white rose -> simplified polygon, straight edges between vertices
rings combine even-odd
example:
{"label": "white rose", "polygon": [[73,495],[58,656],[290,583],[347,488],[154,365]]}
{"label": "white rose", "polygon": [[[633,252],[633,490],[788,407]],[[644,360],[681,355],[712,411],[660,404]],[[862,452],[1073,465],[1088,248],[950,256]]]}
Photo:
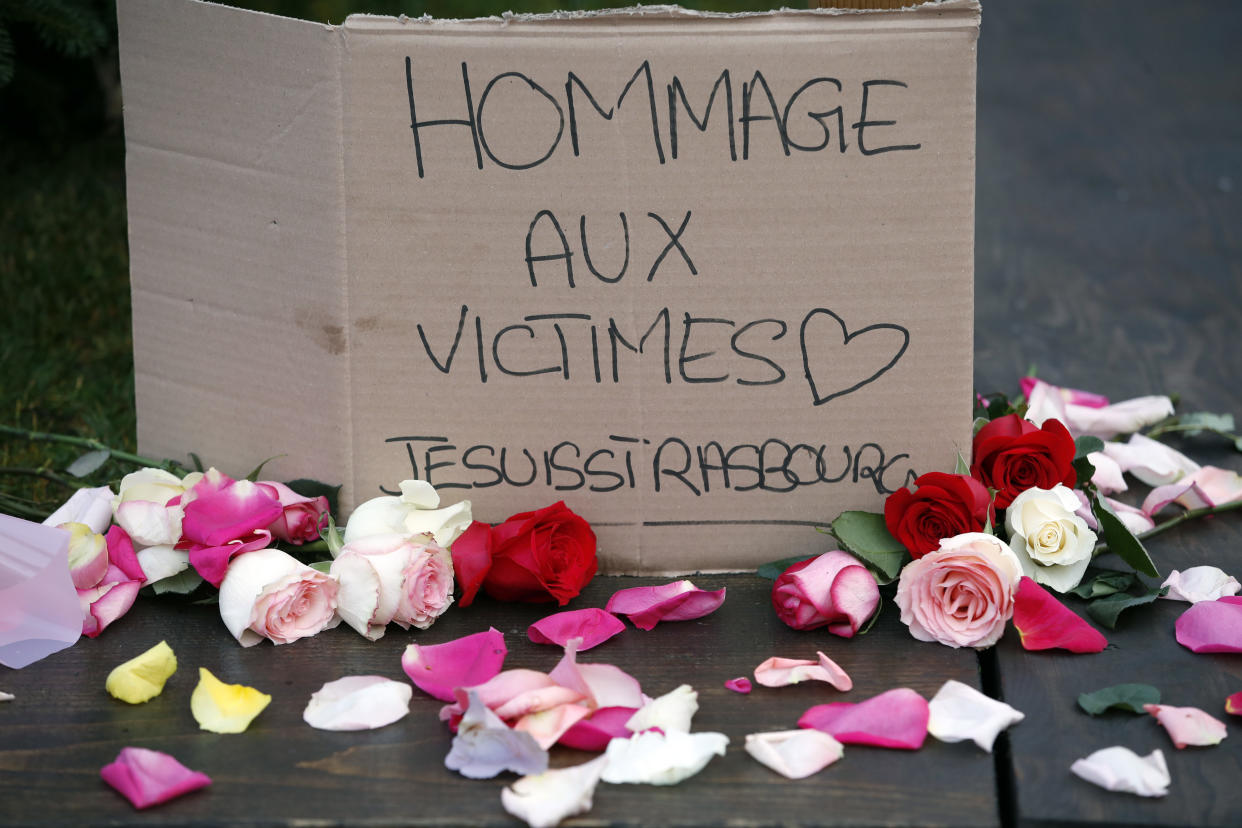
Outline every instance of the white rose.
{"label": "white rose", "polygon": [[394,622],[407,629],[411,626],[426,630],[453,601],[453,571],[450,554],[439,545],[414,543],[398,533],[364,537],[346,544],[332,563],[330,573],[339,582],[338,613],[346,623],[370,641],[383,637],[387,623]]}
{"label": "white rose", "polygon": [[1018,557],[1024,573],[1039,583],[1063,593],[1077,586],[1093,556],[1097,536],[1082,518],[1075,514],[1081,503],[1073,491],[1062,484],[1050,490],[1032,488],[1021,493],[1006,510],[1005,522],[1010,538],[1010,547]]}
{"label": "white rose", "polygon": [[400,485],[402,496],[383,496],[371,499],[359,505],[350,516],[344,532],[344,542],[348,544],[360,538],[384,534],[398,534],[408,537],[425,534],[431,536],[438,545],[447,548],[472,522],[470,500],[439,509],[440,497],[429,483],[419,480],[405,480]]}
{"label": "white rose", "polygon": [[163,545],[172,546],[180,540],[184,510],[184,503],[170,507],[166,505],[172,498],[184,496],[186,490],[183,480],[168,472],[157,468],[144,468],[124,476],[113,504],[115,522],[123,528],[138,547]]}

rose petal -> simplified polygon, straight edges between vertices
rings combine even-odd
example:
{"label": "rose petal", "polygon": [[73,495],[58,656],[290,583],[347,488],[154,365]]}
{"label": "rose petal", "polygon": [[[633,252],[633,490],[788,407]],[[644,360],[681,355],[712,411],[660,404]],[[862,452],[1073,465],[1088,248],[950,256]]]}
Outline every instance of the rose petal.
{"label": "rose petal", "polygon": [[[585,698],[583,694],[573,689],[551,683],[547,685],[531,689],[513,696],[498,703],[494,703],[484,698],[485,702],[502,720],[513,720],[581,701]],[[458,701],[464,705],[463,691],[458,689]]]}
{"label": "rose petal", "polygon": [[132,606],[142,585],[140,581],[108,581],[97,587],[86,590],[78,590],[79,599],[82,605],[84,615],[82,633],[88,637],[95,638],[109,625],[127,613]]}
{"label": "rose petal", "polygon": [[256,530],[264,529],[282,515],[283,509],[278,499],[269,494],[267,490],[248,480],[233,480],[211,468],[191,490],[192,498],[183,499],[184,509],[182,532],[185,540],[196,545],[215,547],[246,537]]}
{"label": "rose petal", "polygon": [[633,734],[625,725],[637,711],[637,708],[625,707],[601,707],[594,710],[588,717],[578,721],[560,737],[559,744],[574,749],[589,751],[603,751],[613,738],[627,738]]}
{"label": "rose petal", "polygon": [[119,568],[129,579],[145,582],[149,579],[136,554],[132,540],[126,532],[119,526],[114,525],[108,529],[105,538],[110,564]]}
{"label": "rose petal", "polygon": [[67,523],[58,527],[69,532],[68,564],[71,578],[77,590],[87,590],[100,584],[104,577],[110,564],[107,545],[103,536],[92,531],[87,525],[80,523]]}
{"label": "rose petal", "polygon": [[15,695],[0,690],[0,702],[14,701]]}
{"label": "rose petal", "polygon": [[477,694],[472,690],[467,693],[468,703],[449,752],[445,759],[446,767],[472,779],[491,778],[506,770],[522,774],[538,774],[547,769],[548,754],[529,733],[512,730],[480,700]]}
{"label": "rose petal", "polygon": [[65,523],[75,522],[85,524],[94,534],[104,534],[113,517],[113,501],[116,497],[109,486],[92,488],[78,488],[71,497],[46,519],[42,521],[43,525],[55,527]]}
{"label": "rose petal", "polygon": [[212,780],[205,774],[188,769],[168,754],[137,747],[124,747],[115,760],[101,769],[100,774],[104,781],[128,799],[136,809],[145,809],[210,785]]}
{"label": "rose petal", "polygon": [[458,607],[467,607],[473,602],[491,567],[493,549],[491,527],[486,523],[475,521],[455,540],[451,548],[451,552],[456,580],[462,591],[458,603]]}
{"label": "rose petal", "polygon": [[1227,697],[1225,704],[1225,709],[1228,714],[1242,716],[1242,690]]}
{"label": "rose petal", "polygon": [[880,694],[859,703],[838,702],[814,706],[807,710],[798,721],[799,727],[816,729],[828,733],[842,743],[871,745],[881,747],[915,750],[921,747],[926,737],[929,709],[927,701],[912,689],[898,688]]}
{"label": "rose petal", "polygon": [[[582,694],[559,685],[545,673],[533,670],[520,668],[502,671],[484,683],[471,687],[459,687],[455,689],[455,703],[441,708],[440,719],[449,721],[451,726],[455,727],[454,719],[458,718],[464,713],[468,700],[468,690],[473,691],[485,705],[495,712],[502,710],[512,711],[497,713],[503,718],[510,718],[539,709],[546,709],[557,704],[581,700]],[[545,698],[541,699],[540,694],[544,694]]]}
{"label": "rose petal", "polygon": [[1148,493],[1141,507],[1142,512],[1150,516],[1155,515],[1171,504],[1176,503],[1188,509],[1206,508],[1213,505],[1208,496],[1195,481],[1189,478],[1185,478],[1177,482],[1157,487]]}
{"label": "rose petal", "polygon": [[575,689],[584,695],[590,707],[624,707],[641,708],[646,700],[637,679],[612,664],[578,664],[576,657],[578,639],[572,639],[567,643],[564,657],[548,675],[558,684]]}
{"label": "rose petal", "polygon": [[114,697],[131,704],[143,703],[160,694],[169,678],[175,673],[177,666],[175,654],[165,641],[160,641],[157,645],[113,669],[106,680],[106,691]]}
{"label": "rose petal", "polygon": [[1163,754],[1159,749],[1144,757],[1140,757],[1127,748],[1118,745],[1097,751],[1087,757],[1075,761],[1071,767],[1071,772],[1087,781],[1111,791],[1125,792],[1148,797],[1166,796],[1171,780]]}
{"label": "rose petal", "polygon": [[244,732],[252,721],[270,704],[272,697],[248,686],[223,683],[205,668],[199,667],[200,680],[192,694],[190,704],[192,714],[202,730],[223,734]]}
{"label": "rose petal", "polygon": [[189,550],[189,562],[200,575],[213,586],[220,587],[234,558],[247,552],[251,552],[267,548],[271,541],[271,534],[265,529],[259,529],[244,537],[233,540],[218,546],[192,546]]}
{"label": "rose petal", "polygon": [[699,694],[689,685],[684,684],[671,691],[645,704],[627,721],[626,728],[633,732],[640,732],[653,729],[659,729],[665,733],[680,732],[689,732],[693,717],[699,708],[697,700]]}
{"label": "rose petal", "polygon": [[[1242,476],[1231,470],[1209,466],[1205,466],[1193,473],[1190,477],[1204,494],[1209,505],[1217,506],[1242,500]],[[1195,508],[1188,505],[1187,508]]]}
{"label": "rose petal", "polygon": [[793,564],[778,577],[773,585],[772,602],[778,617],[786,625],[799,630],[812,630],[826,625],[830,633],[844,637],[852,637],[875,612],[880,600],[876,580],[854,556],[839,550],[831,550],[814,558]]}
{"label": "rose petal", "polygon": [[1193,603],[1204,601],[1212,601],[1225,596],[1236,595],[1242,588],[1237,579],[1214,566],[1195,566],[1184,571],[1172,570],[1162,585],[1170,590],[1163,597],[1170,600],[1178,600]]}
{"label": "rose petal", "polygon": [[1048,394],[1054,394],[1064,402],[1092,408],[1101,408],[1109,404],[1109,399],[1103,395],[1077,389],[1055,386],[1030,375],[1020,378],[1019,382],[1023,395],[1030,401],[1036,390],[1042,386],[1042,392]]}
{"label": "rose petal", "polygon": [[219,612],[226,627],[242,646],[251,647],[266,638],[276,644],[287,644],[337,625],[340,620],[336,613],[338,585],[330,576],[306,565],[279,549],[268,548],[248,552],[233,561],[220,585]]}
{"label": "rose petal", "polygon": [[1155,487],[1175,482],[1199,468],[1199,464],[1164,444],[1140,434],[1133,434],[1127,443],[1106,442],[1103,450],[1106,455],[1116,461],[1123,472],[1129,472],[1145,484]]}
{"label": "rose petal", "polygon": [[749,694],[752,689],[751,681],[745,677],[738,677],[724,682],[724,686],[728,689],[741,694]]}
{"label": "rose petal", "polygon": [[522,777],[501,793],[502,804],[506,811],[527,823],[532,828],[551,828],[567,817],[587,812],[592,808],[593,794],[604,768],[605,758],[601,756],[584,764],[547,771],[540,774]]}
{"label": "rose petal", "polygon": [[349,676],[326,683],[312,695],[303,713],[303,720],[312,727],[323,730],[338,731],[366,730],[379,728],[397,721],[408,714],[413,689],[407,684],[379,676]]}
{"label": "rose petal", "polygon": [[1103,451],[1088,453],[1087,458],[1095,470],[1091,481],[1102,494],[1111,494],[1128,490],[1120,464],[1114,459],[1103,452]]}
{"label": "rose petal", "polygon": [[1141,509],[1107,497],[1102,498],[1113,510],[1115,514],[1127,529],[1133,534],[1138,535],[1153,529],[1155,525],[1154,521]]}
{"label": "rose petal", "polygon": [[1066,424],[1075,435],[1090,435],[1110,439],[1120,434],[1129,434],[1157,422],[1174,413],[1172,401],[1168,396],[1155,395],[1136,398],[1101,407],[1085,406],[1068,402],[1065,407]]}
{"label": "rose petal", "polygon": [[1213,601],[1205,601],[1194,604],[1181,615],[1175,623],[1176,638],[1179,643],[1196,653],[1211,653],[1220,652],[1235,653],[1242,652],[1242,596],[1227,596]]}
{"label": "rose petal", "polygon": [[635,735],[629,739],[612,739],[605,752],[606,765],[601,778],[610,784],[640,784],[669,785],[676,784],[698,773],[715,755],[724,756],[730,739],[722,733],[708,732],[693,733],[675,732],[666,733],[650,730]]}
{"label": "rose petal", "polygon": [[486,631],[469,635],[437,645],[409,644],[402,657],[402,667],[416,687],[435,698],[445,701],[455,701],[454,688],[480,685],[499,674],[507,653],[502,633],[492,627]]}
{"label": "rose petal", "polygon": [[553,644],[564,647],[571,638],[583,639],[577,649],[581,651],[593,648],[625,630],[625,624],[610,612],[596,608],[588,608],[557,613],[547,616],[528,627],[528,636],[531,641],[538,644]]}
{"label": "rose petal", "polygon": [[167,507],[161,503],[141,500],[123,501],[115,508],[115,522],[122,527],[134,542],[144,546],[175,545],[181,537],[182,525],[182,511],[180,506]]}
{"label": "rose petal", "polygon": [[1156,704],[1146,704],[1143,709],[1155,717],[1161,726],[1165,728],[1177,749],[1183,749],[1188,746],[1209,746],[1218,744],[1227,736],[1225,724],[1199,709],[1192,707],[1179,707]]}
{"label": "rose petal", "polygon": [[793,730],[750,734],[745,737],[745,749],[748,754],[766,766],[789,779],[801,779],[812,775],[843,757],[843,745],[829,734],[813,729]]}
{"label": "rose petal", "polygon": [[707,591],[700,589],[687,579],[659,586],[637,587],[619,590],[612,595],[605,607],[606,611],[621,615],[626,615],[635,626],[645,630],[652,630],[660,621],[680,621],[696,619],[714,612],[724,602],[726,590]]}
{"label": "rose petal", "polygon": [[514,723],[514,729],[529,733],[543,749],[547,750],[578,722],[591,714],[591,710],[586,706],[574,703],[563,703],[552,707],[525,714]]}
{"label": "rose petal", "polygon": [[763,686],[780,687],[809,680],[822,681],[844,692],[852,688],[852,681],[846,672],[823,653],[817,652],[818,661],[772,657],[761,663],[754,671],[755,680]]}
{"label": "rose petal", "polygon": [[189,552],[184,550],[176,550],[172,545],[161,545],[142,548],[136,554],[137,561],[146,575],[145,586],[155,583],[178,574],[189,568]]}
{"label": "rose petal", "polygon": [[1076,653],[1100,653],[1108,644],[1104,636],[1088,624],[1030,578],[1023,576],[1015,593],[1013,623],[1019,633],[1022,647],[1029,651],[1061,649]]}
{"label": "rose petal", "polygon": [[928,732],[939,741],[952,743],[970,739],[990,754],[997,735],[1011,725],[1023,720],[1024,714],[1005,703],[991,698],[966,684],[950,679],[940,689],[929,704]]}

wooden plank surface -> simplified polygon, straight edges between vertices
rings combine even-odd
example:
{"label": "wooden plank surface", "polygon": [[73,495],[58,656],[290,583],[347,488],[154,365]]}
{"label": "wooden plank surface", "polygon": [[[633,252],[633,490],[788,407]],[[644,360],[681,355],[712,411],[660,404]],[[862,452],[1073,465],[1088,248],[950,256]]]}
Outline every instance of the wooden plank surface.
{"label": "wooden plank surface", "polygon": [[[16,700],[0,705],[0,824],[39,826],[142,824],[187,825],[515,825],[499,804],[499,791],[515,777],[473,782],[443,768],[452,735],[436,716],[441,703],[416,691],[409,717],[382,730],[335,734],[311,729],[300,718],[308,697],[325,682],[345,675],[376,674],[404,680],[398,659],[408,642],[436,643],[493,626],[504,632],[510,653],[505,666],[551,670],[560,650],[526,641],[525,628],[553,608],[481,601],[465,610],[447,612],[428,632],[404,633],[394,626],[383,640],[370,645],[345,626],[288,646],[241,648],[227,634],[214,610],[148,599],[97,640],[86,640],[25,670],[0,673]],[[893,687],[908,686],[928,697],[949,677],[979,686],[975,653],[913,643],[891,608],[868,635],[848,641],[822,632],[794,632],[780,623],[770,607],[770,581],[738,575],[700,577],[700,586],[729,588],[725,605],[709,618],[628,631],[580,657],[583,662],[613,662],[637,677],[652,697],[689,682],[701,693],[693,729],[721,731],[730,737],[728,752],[691,780],[674,787],[600,785],[588,824],[645,825],[756,825],[760,824],[998,826],[992,758],[972,745],[928,743],[917,753],[848,746],[843,760],[809,780],[786,781],[745,755],[742,744],[748,732],[793,728],[805,708],[831,700],[860,700]],[[98,770],[128,744],[163,750],[215,779],[212,788],[139,815],[98,778]],[[273,695],[273,702],[243,735],[218,735],[198,731],[188,706],[200,665],[227,682],[248,684]],[[724,689],[724,680],[750,673],[767,656],[812,657],[822,648],[852,675],[856,687],[844,695],[819,682],[778,689],[759,687],[746,697]],[[177,652],[180,668],[160,697],[133,707],[109,698],[103,684],[112,667],[163,639]],[[653,580],[601,576],[571,606],[602,606],[613,590]],[[574,763],[590,755],[556,749],[553,762]]]}
{"label": "wooden plank surface", "polygon": [[[976,277],[976,379],[979,390],[1009,390],[1032,363],[1049,382],[1104,392],[1117,399],[1159,392],[1179,392],[1183,409],[1242,413],[1242,365],[1237,330],[1242,317],[1242,69],[1236,39],[1242,31],[1242,3],[1054,2],[987,2],[980,45]],[[1004,696],[1029,717],[1009,733],[1014,797],[1007,799],[1009,824],[1025,826],[1112,825],[1242,825],[1242,720],[1223,714],[1224,695],[1242,690],[1242,656],[1196,656],[1175,643],[1172,622],[1187,605],[1163,601],[1122,616],[1117,632],[1104,631],[1113,646],[1097,656],[1025,654],[1011,634],[996,648]],[[1077,694],[1121,682],[1144,682],[1160,687],[1166,704],[1197,706],[1228,722],[1229,736],[1219,747],[1176,750],[1152,718],[1113,714],[1093,720],[1076,707]],[[1169,796],[1158,802],[1099,790],[1068,773],[1073,760],[1115,743],[1144,754],[1161,747],[1173,775]],[[1233,513],[1152,539],[1149,547],[1161,571],[1209,562],[1242,577],[1242,515]],[[1240,469],[1240,455],[1226,450],[1204,452],[1212,441],[1181,444],[1201,461]]]}

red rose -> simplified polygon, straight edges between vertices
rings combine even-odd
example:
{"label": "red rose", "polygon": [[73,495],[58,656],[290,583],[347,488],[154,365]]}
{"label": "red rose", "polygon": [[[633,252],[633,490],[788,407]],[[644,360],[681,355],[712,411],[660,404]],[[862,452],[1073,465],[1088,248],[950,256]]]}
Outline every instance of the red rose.
{"label": "red rose", "polygon": [[569,509],[562,501],[541,510],[514,515],[498,526],[492,527],[476,522],[451,545],[455,571],[463,590],[459,606],[469,606],[479,587],[498,600],[542,602],[555,600],[561,607],[577,596],[597,571],[596,538],[588,523]]}
{"label": "red rose", "polygon": [[1047,419],[1040,428],[1014,414],[990,421],[974,437],[971,475],[986,486],[997,490],[995,506],[1004,509],[1022,492],[1035,487],[1049,490],[1059,483],[1072,488],[1078,479],[1072,464],[1076,452],[1073,438],[1064,425],[1055,419]]}
{"label": "red rose", "polygon": [[915,492],[902,488],[890,495],[884,505],[885,522],[889,531],[916,559],[939,548],[941,540],[964,533],[982,531],[987,524],[990,496],[986,487],[967,475],[930,472],[914,480]]}

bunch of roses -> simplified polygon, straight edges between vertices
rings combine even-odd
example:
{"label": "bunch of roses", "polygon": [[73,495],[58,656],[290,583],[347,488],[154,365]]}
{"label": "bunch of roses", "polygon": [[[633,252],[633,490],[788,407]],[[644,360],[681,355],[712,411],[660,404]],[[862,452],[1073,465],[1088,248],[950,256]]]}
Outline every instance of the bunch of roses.
{"label": "bunch of roses", "polygon": [[[1173,414],[1173,405],[1168,397],[1146,397],[1110,405],[1105,397],[1028,379],[1022,382],[1027,401],[1025,417],[1011,412],[985,423],[974,436],[969,474],[926,473],[885,499],[883,521],[889,533],[909,553],[911,561],[901,569],[896,597],[902,620],[916,638],[954,646],[989,647],[999,639],[1014,610],[1014,593],[1023,576],[1063,594],[1077,587],[1094,555],[1099,527],[1095,511],[1107,511],[1132,535],[1154,529],[1154,514],[1173,503],[1189,509],[1219,506],[1242,499],[1242,477],[1231,471],[1200,465],[1161,443],[1136,432]],[[814,617],[814,627],[841,613],[840,591],[853,611],[879,603],[875,588],[856,579],[845,589],[837,577],[806,582],[800,570],[825,569],[821,563],[805,562],[790,568],[777,582],[772,598],[780,617],[795,628],[809,628],[800,616]],[[1106,496],[1127,489],[1123,474],[1127,472],[1154,488],[1140,507],[1129,506]],[[1085,454],[1091,479],[1078,480],[1076,438],[1094,438]],[[998,521],[1004,528],[1003,538],[992,533]],[[1124,443],[1111,439],[1128,432],[1132,437]],[[850,571],[837,559],[834,571]],[[847,624],[845,635],[858,628]]]}

